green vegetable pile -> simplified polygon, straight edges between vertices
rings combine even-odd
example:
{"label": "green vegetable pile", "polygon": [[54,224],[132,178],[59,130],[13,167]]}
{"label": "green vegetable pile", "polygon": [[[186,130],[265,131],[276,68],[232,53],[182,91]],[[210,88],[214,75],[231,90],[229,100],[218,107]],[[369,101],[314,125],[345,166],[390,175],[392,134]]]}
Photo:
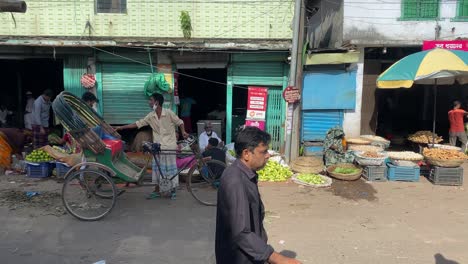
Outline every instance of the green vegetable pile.
{"label": "green vegetable pile", "polygon": [[234,150],[228,150],[229,154],[234,157],[236,157],[236,154]]}
{"label": "green vegetable pile", "polygon": [[287,180],[292,176],[293,172],[288,168],[283,166],[276,162],[272,161],[268,161],[265,167],[257,172],[259,176],[259,180],[262,181],[278,182]]}
{"label": "green vegetable pile", "polygon": [[71,152],[64,149],[58,146],[53,146],[52,148],[63,154],[71,154]]}
{"label": "green vegetable pile", "polygon": [[321,176],[317,174],[306,173],[302,173],[297,176],[297,179],[303,182],[310,184],[324,184],[325,182],[325,181]]}
{"label": "green vegetable pile", "polygon": [[43,150],[39,149],[37,149],[35,150],[26,156],[25,160],[31,162],[37,163],[44,162],[48,162],[54,160],[48,153]]}
{"label": "green vegetable pile", "polygon": [[358,173],[360,170],[356,168],[350,168],[336,167],[334,170],[335,173],[346,174],[351,174]]}

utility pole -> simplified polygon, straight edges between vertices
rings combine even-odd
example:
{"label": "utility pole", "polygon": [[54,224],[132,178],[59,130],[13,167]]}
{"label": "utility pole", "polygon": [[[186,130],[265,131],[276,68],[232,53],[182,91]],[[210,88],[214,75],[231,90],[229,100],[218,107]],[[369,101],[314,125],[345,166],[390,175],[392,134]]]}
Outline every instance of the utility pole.
{"label": "utility pole", "polygon": [[[300,48],[303,44],[301,31],[303,31],[303,27],[301,28],[303,17],[303,0],[295,0],[295,4],[293,26],[293,33],[291,57],[290,69],[289,86],[296,87],[302,76],[302,48]],[[289,163],[296,155],[297,147],[294,145],[298,143],[292,140],[298,140],[298,137],[293,135],[299,132],[294,128],[298,127],[299,121],[299,110],[298,103],[290,104],[288,102],[286,120],[286,131],[285,154],[286,163]]]}
{"label": "utility pole", "polygon": [[25,1],[11,0],[0,0],[0,13],[2,12],[6,12],[25,13],[27,9],[27,5],[26,5]]}

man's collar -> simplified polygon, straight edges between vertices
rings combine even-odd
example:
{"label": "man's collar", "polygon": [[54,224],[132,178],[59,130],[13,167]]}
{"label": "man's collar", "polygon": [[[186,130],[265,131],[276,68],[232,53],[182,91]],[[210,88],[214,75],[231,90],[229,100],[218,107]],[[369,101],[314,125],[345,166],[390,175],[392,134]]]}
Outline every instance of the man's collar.
{"label": "man's collar", "polygon": [[256,172],[253,171],[244,164],[240,159],[236,159],[235,163],[235,167],[236,166],[242,170],[248,177],[251,180],[257,176]]}

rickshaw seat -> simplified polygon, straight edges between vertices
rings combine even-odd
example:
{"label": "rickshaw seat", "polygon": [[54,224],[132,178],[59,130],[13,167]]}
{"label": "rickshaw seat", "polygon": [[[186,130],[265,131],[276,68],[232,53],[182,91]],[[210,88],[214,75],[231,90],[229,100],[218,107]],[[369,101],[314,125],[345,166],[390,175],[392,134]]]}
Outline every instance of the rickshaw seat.
{"label": "rickshaw seat", "polygon": [[103,139],[104,144],[105,142],[106,148],[107,148],[111,150],[111,152],[112,156],[113,156],[118,153],[122,151],[123,149],[123,144],[122,140],[115,139]]}

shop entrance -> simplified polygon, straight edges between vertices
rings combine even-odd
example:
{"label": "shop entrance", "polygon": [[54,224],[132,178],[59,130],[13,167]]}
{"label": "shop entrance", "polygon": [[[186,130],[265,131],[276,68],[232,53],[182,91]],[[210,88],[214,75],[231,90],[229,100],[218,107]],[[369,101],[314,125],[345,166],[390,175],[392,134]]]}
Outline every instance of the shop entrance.
{"label": "shop entrance", "polygon": [[[190,117],[191,124],[190,127],[193,134],[200,134],[201,132],[197,126],[197,122],[201,120],[221,120],[220,136],[225,141],[225,136],[226,96],[226,91],[227,69],[181,69],[177,71],[180,73],[178,81],[179,83],[179,94],[181,102],[178,111],[179,116],[187,120],[186,117]],[[191,107],[186,107],[191,104]]]}
{"label": "shop entrance", "polygon": [[26,103],[26,92],[31,91],[35,99],[42,94],[45,89],[52,89],[57,94],[64,90],[63,81],[63,61],[58,59],[57,60],[45,59],[22,59],[18,60],[0,60],[0,71],[4,77],[2,87],[2,95],[0,100],[0,104],[5,106],[14,113],[8,117],[7,127],[13,127],[24,128],[24,123],[23,119]]}

